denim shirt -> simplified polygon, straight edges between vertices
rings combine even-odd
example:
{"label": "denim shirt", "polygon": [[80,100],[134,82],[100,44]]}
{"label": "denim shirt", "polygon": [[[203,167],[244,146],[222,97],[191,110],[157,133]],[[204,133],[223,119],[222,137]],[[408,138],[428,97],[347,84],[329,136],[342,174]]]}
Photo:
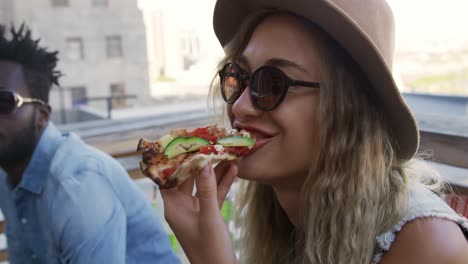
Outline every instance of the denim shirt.
{"label": "denim shirt", "polygon": [[4,171],[0,169],[0,207],[4,215],[6,223],[5,232],[7,239],[9,258],[10,263],[114,263],[181,263],[172,249],[165,231],[145,197],[120,164],[109,156],[87,145],[78,137],[72,133],[61,134],[53,124],[49,123],[39,142],[19,184],[13,188]]}

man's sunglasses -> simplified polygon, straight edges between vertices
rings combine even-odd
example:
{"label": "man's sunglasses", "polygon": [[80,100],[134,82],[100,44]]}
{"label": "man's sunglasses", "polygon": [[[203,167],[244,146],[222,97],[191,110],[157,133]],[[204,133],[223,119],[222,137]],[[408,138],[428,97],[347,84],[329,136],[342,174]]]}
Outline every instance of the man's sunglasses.
{"label": "man's sunglasses", "polygon": [[41,105],[45,105],[47,104],[43,101],[39,99],[35,98],[25,98],[18,94],[12,91],[0,90],[0,114],[9,114],[13,112],[16,108],[20,108],[23,105],[29,103],[36,103]]}
{"label": "man's sunglasses", "polygon": [[272,66],[263,66],[259,68],[250,76],[248,72],[244,70],[238,65],[234,63],[227,63],[219,72],[221,93],[226,103],[233,104],[240,96],[248,85],[250,88],[250,96],[253,103],[258,109],[265,111],[270,111],[277,107],[284,99],[290,86],[301,86],[315,88],[320,88],[320,84],[316,82],[310,82],[297,80],[293,80],[287,76],[284,72],[277,68]]}

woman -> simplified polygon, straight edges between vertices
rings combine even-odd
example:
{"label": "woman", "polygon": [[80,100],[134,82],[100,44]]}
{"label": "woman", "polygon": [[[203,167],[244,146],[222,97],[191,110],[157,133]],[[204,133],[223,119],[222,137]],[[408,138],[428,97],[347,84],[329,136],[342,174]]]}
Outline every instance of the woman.
{"label": "woman", "polygon": [[[329,263],[468,263],[468,221],[455,213],[434,194],[440,184],[430,171],[414,158],[419,139],[415,120],[400,95],[390,72],[393,53],[393,20],[391,11],[383,0],[328,1],[284,0],[217,0],[214,16],[214,29],[227,55],[219,67],[220,86],[213,90],[224,100],[231,125],[235,128],[248,130],[257,142],[249,155],[234,163],[220,165],[214,170],[210,165],[194,178],[176,189],[162,191],[167,219],[192,263]],[[236,176],[245,180],[240,187],[238,219],[240,233],[238,261],[220,213],[219,208]],[[192,196],[194,180],[197,187],[196,195]]]}

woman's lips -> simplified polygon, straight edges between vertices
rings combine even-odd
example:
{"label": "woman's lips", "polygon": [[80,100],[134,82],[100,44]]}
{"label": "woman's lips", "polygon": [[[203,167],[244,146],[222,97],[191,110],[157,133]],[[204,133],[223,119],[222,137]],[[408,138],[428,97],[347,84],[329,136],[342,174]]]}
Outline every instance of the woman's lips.
{"label": "woman's lips", "polygon": [[253,152],[259,149],[270,142],[273,138],[273,135],[263,133],[258,131],[259,130],[255,130],[253,131],[249,131],[249,132],[251,136],[255,141],[255,143],[253,147],[251,148],[250,152]]}
{"label": "woman's lips", "polygon": [[256,140],[254,146],[250,149],[249,154],[250,154],[261,148],[270,142],[273,138],[271,137],[269,138],[264,138]]}
{"label": "woman's lips", "polygon": [[259,127],[242,124],[238,123],[234,123],[234,128],[238,130],[243,130],[247,131],[250,135],[251,138],[255,140],[255,145],[251,148],[249,153],[251,153],[261,148],[267,144],[272,140],[275,135],[275,133],[273,133],[267,130],[265,130]]}

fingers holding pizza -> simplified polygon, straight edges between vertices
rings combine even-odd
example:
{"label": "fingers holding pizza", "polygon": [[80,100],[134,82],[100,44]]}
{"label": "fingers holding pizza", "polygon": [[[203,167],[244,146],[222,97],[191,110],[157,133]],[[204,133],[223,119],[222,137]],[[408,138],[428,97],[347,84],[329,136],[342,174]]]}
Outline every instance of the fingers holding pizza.
{"label": "fingers holding pizza", "polygon": [[[216,168],[222,169],[215,172],[210,162],[203,168],[200,173],[190,178],[174,188],[160,190],[163,198],[165,215],[166,219],[191,263],[196,264],[201,263],[205,264],[216,263],[237,263],[236,258],[228,229],[221,215],[220,208],[229,188],[237,174],[237,165],[230,161]],[[197,189],[197,193],[192,196],[194,183]],[[228,186],[224,189],[220,186]]]}
{"label": "fingers holding pizza", "polygon": [[[169,134],[154,142],[139,140],[138,149],[142,154],[141,167],[144,174],[159,185],[164,203],[165,217],[174,232],[191,263],[215,263],[237,263],[228,230],[220,213],[220,208],[237,174],[238,169],[235,160],[248,154],[255,142],[247,132],[209,126],[189,131],[182,129],[173,130]],[[194,184],[197,191],[193,196]],[[205,243],[200,243],[201,239]]]}

